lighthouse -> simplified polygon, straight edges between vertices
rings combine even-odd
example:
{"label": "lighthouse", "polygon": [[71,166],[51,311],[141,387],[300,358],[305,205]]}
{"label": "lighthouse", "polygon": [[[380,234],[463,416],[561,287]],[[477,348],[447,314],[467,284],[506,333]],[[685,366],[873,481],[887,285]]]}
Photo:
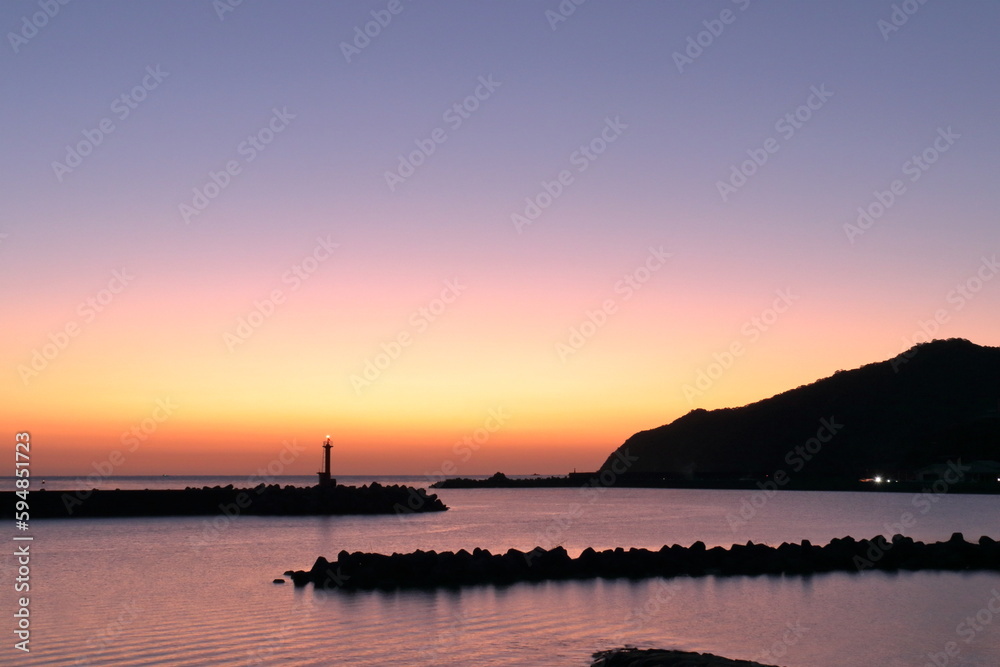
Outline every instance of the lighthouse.
{"label": "lighthouse", "polygon": [[330,460],[332,445],[330,441],[330,436],[328,435],[323,445],[324,451],[324,469],[318,473],[320,487],[336,486],[336,480],[331,477],[331,462]]}

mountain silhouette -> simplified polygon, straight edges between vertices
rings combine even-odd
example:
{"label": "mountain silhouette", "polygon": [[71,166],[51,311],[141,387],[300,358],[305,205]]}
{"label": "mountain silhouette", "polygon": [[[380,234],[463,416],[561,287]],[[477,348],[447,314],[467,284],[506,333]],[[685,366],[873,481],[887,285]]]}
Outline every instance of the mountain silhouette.
{"label": "mountain silhouette", "polygon": [[757,478],[783,471],[800,479],[857,479],[879,473],[911,478],[920,467],[951,460],[1000,460],[1000,348],[980,346],[963,339],[950,339],[921,344],[894,358],[847,371],[837,371],[834,375],[742,407],[710,410],[696,409],[669,424],[633,435],[609,456],[601,469],[621,472],[621,460],[629,461],[628,474],[658,474],[675,479]]}

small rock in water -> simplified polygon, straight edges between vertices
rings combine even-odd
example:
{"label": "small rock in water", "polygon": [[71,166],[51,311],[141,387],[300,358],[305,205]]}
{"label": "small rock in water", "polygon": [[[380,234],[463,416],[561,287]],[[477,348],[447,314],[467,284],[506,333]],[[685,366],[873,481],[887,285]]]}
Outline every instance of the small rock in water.
{"label": "small rock in water", "polygon": [[274,584],[283,584],[287,582],[282,578],[275,578],[273,581]]}

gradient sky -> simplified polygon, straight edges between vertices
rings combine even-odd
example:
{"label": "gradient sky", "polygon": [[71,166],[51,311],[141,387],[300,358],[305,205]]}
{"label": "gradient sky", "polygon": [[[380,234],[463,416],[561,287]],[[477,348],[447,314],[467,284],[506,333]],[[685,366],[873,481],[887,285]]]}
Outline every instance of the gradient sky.
{"label": "gradient sky", "polygon": [[[908,16],[889,2],[587,2],[562,18],[558,2],[173,2],[73,2],[44,17],[44,2],[17,0],[0,5],[4,207],[0,215],[1,433],[32,432],[35,474],[85,474],[110,464],[114,474],[249,474],[277,460],[290,442],[302,449],[283,474],[315,473],[323,435],[333,435],[335,474],[548,473],[593,469],[630,434],[672,421],[691,409],[741,405],[864,363],[890,358],[929,334],[1000,346],[998,209],[1000,6],[991,2],[907,3]],[[387,178],[419,145],[435,147],[405,179]],[[857,228],[860,207],[876,212],[882,215]]]}

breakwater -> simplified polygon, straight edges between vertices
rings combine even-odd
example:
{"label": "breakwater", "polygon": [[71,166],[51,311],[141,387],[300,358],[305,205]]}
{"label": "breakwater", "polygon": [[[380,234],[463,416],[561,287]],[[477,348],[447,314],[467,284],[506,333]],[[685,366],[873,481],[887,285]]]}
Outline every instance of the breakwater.
{"label": "breakwater", "polygon": [[589,548],[573,559],[562,546],[547,550],[538,547],[528,552],[511,549],[500,555],[481,549],[439,552],[425,551],[389,555],[341,551],[334,563],[320,556],[310,570],[285,571],[297,587],[312,583],[318,588],[377,589],[448,587],[567,579],[664,577],[718,575],[805,574],[837,571],[856,572],[872,570],[1000,570],[1000,543],[985,535],[975,543],[967,542],[959,532],[946,541],[926,544],[901,535],[860,540],[849,537],[834,539],[826,546],[816,546],[807,541],[772,546],[751,543],[709,548],[699,541],[686,548],[677,544],[656,550],[619,548],[599,551]]}
{"label": "breakwater", "polygon": [[[217,514],[236,515],[324,515],[407,514],[419,512],[443,511],[448,509],[435,494],[429,494],[423,489],[399,485],[384,486],[376,483],[359,487],[345,485],[300,487],[261,484],[252,488],[236,488],[231,485],[173,490],[132,490],[32,491],[28,500],[31,519],[60,518],[188,516]],[[0,499],[5,518],[12,517],[16,498],[14,492],[1,492]]]}

